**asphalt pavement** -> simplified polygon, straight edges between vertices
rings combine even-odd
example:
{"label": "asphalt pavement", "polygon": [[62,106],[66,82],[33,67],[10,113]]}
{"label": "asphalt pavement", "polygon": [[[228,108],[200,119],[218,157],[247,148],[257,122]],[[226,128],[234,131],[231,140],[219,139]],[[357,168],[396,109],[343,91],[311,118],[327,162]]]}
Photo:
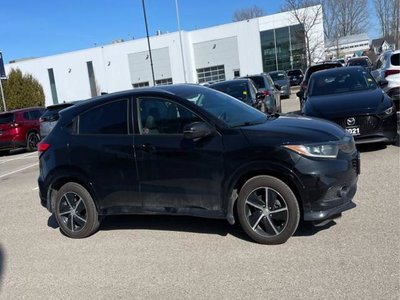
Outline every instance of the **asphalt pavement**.
{"label": "asphalt pavement", "polygon": [[[154,216],[137,216],[109,217],[104,220],[99,232],[88,238],[80,240],[70,239],[61,234],[53,217],[40,206],[37,187],[38,161],[36,153],[17,152],[0,158],[0,299],[183,299],[273,299],[399,299],[399,272],[400,268],[399,251],[400,210],[399,197],[400,158],[399,147],[372,145],[360,148],[362,165],[357,194],[354,200],[358,207],[344,213],[342,218],[321,228],[315,228],[306,224],[301,225],[295,235],[286,244],[275,246],[259,245],[249,240],[239,226],[230,226],[226,221],[186,217]],[[293,98],[282,101],[285,112],[298,109],[298,101]]]}

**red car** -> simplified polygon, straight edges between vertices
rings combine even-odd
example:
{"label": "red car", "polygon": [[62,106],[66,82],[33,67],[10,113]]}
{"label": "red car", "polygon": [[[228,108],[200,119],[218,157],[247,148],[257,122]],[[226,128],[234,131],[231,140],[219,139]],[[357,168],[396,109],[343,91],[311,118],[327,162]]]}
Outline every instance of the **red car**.
{"label": "red car", "polygon": [[40,140],[40,130],[39,117],[44,113],[44,108],[38,107],[26,108],[3,113],[0,113],[0,154],[8,154],[10,150],[18,148],[25,148],[29,151],[34,151],[37,149],[37,145]]}

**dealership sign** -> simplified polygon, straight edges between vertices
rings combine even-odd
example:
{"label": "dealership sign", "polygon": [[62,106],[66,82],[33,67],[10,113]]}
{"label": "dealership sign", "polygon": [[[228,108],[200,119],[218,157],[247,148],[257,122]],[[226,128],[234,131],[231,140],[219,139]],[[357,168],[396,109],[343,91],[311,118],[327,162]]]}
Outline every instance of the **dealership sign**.
{"label": "dealership sign", "polygon": [[4,65],[2,52],[0,52],[0,79],[5,79],[6,77],[6,75]]}

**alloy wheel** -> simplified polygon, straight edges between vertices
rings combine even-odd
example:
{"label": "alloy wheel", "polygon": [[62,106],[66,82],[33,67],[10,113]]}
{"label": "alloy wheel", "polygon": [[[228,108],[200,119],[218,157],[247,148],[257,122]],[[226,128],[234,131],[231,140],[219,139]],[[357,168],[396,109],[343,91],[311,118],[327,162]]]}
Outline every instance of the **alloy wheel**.
{"label": "alloy wheel", "polygon": [[36,150],[37,148],[38,142],[39,144],[40,139],[38,135],[39,134],[30,134],[28,140],[29,148],[33,150]]}
{"label": "alloy wheel", "polygon": [[87,209],[84,200],[77,194],[72,192],[68,192],[63,195],[60,202],[59,216],[60,218],[67,228],[73,232],[77,232],[81,230],[85,225],[87,221]]}
{"label": "alloy wheel", "polygon": [[247,222],[253,231],[263,236],[270,237],[279,235],[286,227],[289,217],[289,213],[287,203],[280,193],[278,193],[275,189],[268,187],[260,187],[250,193],[245,202],[245,213]]}

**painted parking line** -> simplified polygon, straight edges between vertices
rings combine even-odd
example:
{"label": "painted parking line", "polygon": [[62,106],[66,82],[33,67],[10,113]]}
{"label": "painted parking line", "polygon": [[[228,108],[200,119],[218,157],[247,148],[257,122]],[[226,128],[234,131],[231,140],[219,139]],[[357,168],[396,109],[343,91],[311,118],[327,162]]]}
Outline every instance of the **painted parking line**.
{"label": "painted parking line", "polygon": [[31,190],[34,191],[35,191],[39,189],[39,187],[36,187]]}
{"label": "painted parking line", "polygon": [[12,161],[23,159],[33,158],[33,157],[37,156],[37,153],[28,153],[30,154],[26,154],[18,157],[5,160],[0,160],[0,164],[2,164]]}
{"label": "painted parking line", "polygon": [[1,178],[17,173],[33,167],[38,165],[38,163],[34,163],[36,164],[32,164],[16,170],[9,172],[5,174],[0,175],[0,179]]}

